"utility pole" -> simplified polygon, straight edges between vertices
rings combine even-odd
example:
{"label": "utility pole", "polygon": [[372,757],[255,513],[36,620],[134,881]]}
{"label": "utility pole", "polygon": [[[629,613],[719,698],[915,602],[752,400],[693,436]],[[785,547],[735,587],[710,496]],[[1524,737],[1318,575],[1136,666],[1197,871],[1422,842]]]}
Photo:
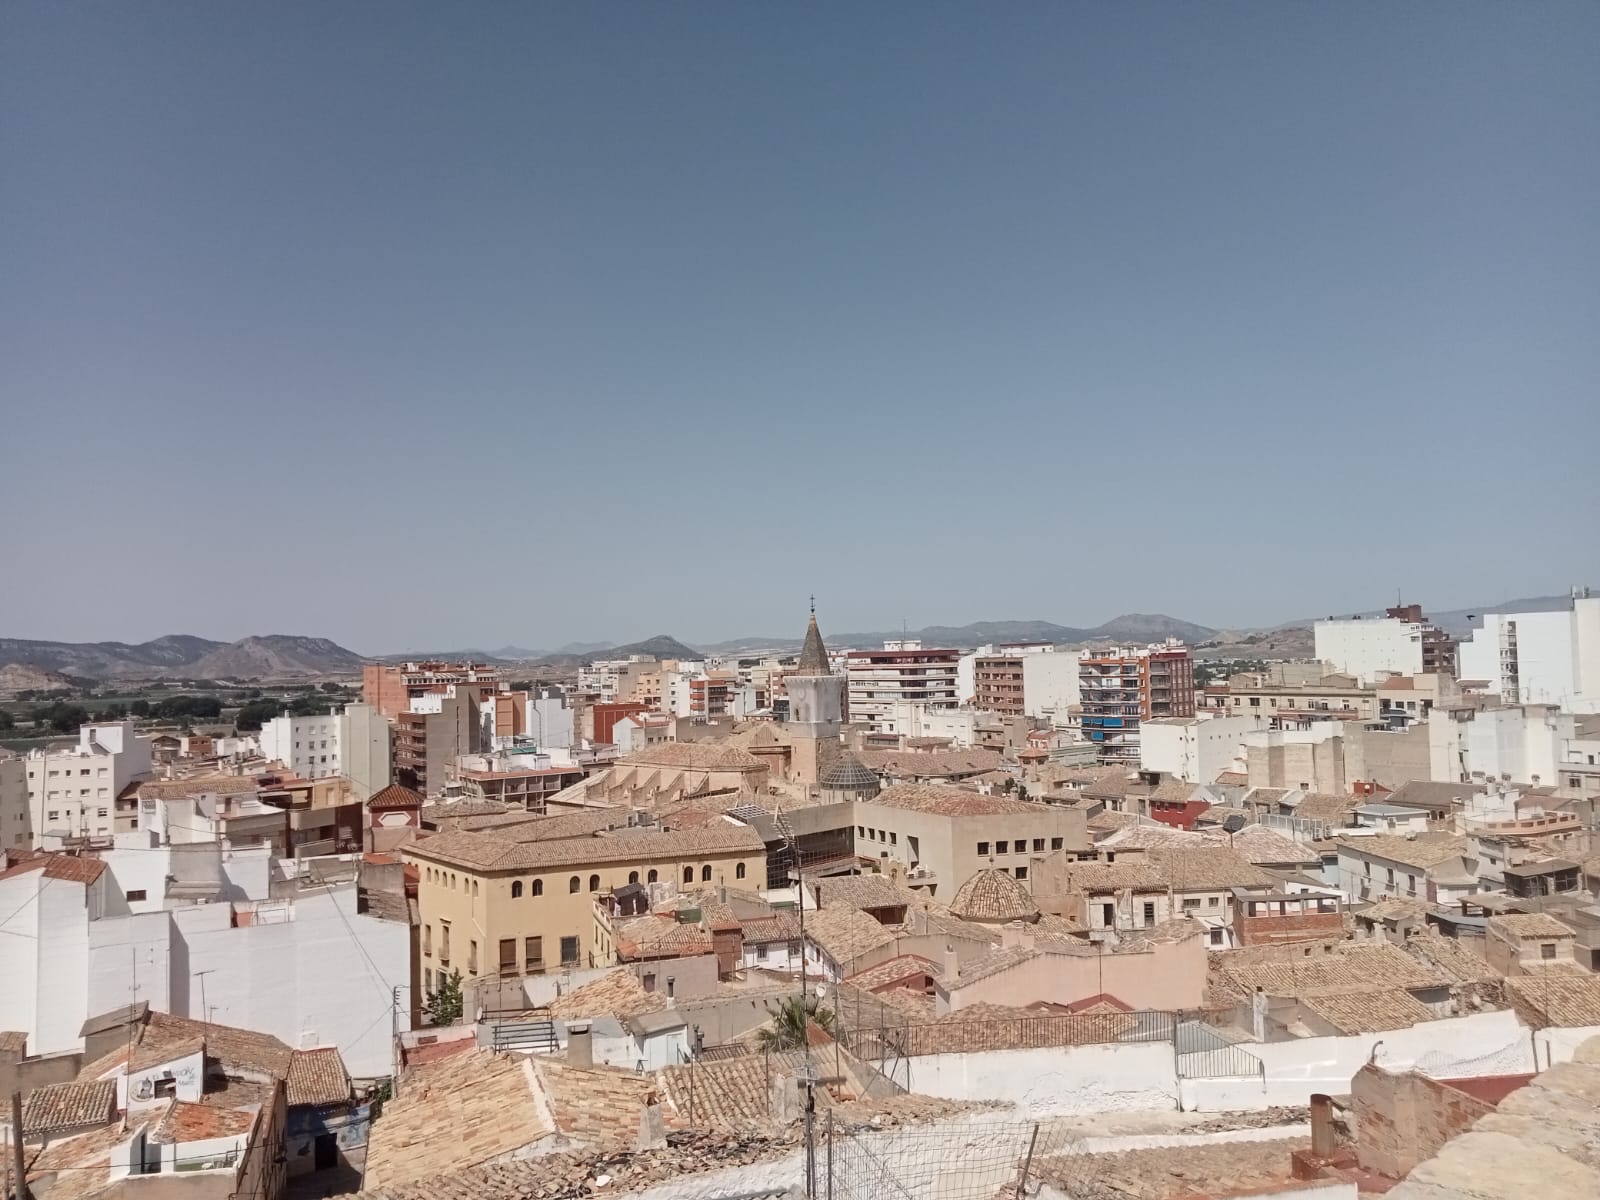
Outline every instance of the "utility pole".
{"label": "utility pole", "polygon": [[401,1056],[399,1038],[399,992],[401,988],[397,985],[392,988],[391,1019],[391,1044],[393,1068],[393,1084],[392,1091],[394,1098],[398,1099],[400,1094]]}
{"label": "utility pole", "polygon": [[15,1195],[18,1200],[30,1200],[26,1179],[25,1158],[23,1145],[22,1094],[20,1090],[14,1090],[11,1097],[11,1128],[12,1170],[15,1180]]}

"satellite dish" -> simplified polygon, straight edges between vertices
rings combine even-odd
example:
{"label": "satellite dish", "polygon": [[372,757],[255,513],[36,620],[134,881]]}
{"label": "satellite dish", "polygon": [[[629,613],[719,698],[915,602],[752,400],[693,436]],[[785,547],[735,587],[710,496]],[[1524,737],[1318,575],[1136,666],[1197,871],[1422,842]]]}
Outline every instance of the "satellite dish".
{"label": "satellite dish", "polygon": [[1236,813],[1228,816],[1224,821],[1223,830],[1230,835],[1239,832],[1247,823],[1246,818],[1241,814]]}

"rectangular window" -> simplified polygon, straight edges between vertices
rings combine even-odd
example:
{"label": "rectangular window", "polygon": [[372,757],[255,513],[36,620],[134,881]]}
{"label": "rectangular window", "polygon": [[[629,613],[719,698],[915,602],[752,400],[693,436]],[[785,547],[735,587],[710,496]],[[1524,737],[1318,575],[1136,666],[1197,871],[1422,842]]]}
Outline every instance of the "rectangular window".
{"label": "rectangular window", "polygon": [[1027,842],[1023,839],[1017,839],[1012,846],[1015,853],[1023,854],[1027,852]]}
{"label": "rectangular window", "polygon": [[976,844],[976,852],[979,857],[988,857],[990,849],[990,842],[981,841]]}
{"label": "rectangular window", "polygon": [[147,891],[143,889],[128,890],[126,899],[130,902],[144,902],[147,898]]}
{"label": "rectangular window", "polygon": [[525,941],[525,969],[530,973],[543,971],[542,937],[527,937]]}
{"label": "rectangular window", "polygon": [[1019,866],[1015,868],[1015,877],[1019,880],[1026,880],[1028,877],[1028,866]]}
{"label": "rectangular window", "polygon": [[765,961],[768,957],[769,947],[765,944],[761,944],[756,947],[755,956],[758,961]]}
{"label": "rectangular window", "polygon": [[575,936],[563,936],[560,940],[561,961],[563,966],[574,966],[579,964],[579,938]]}
{"label": "rectangular window", "polygon": [[432,928],[431,924],[425,924],[423,930],[422,951],[425,956],[432,957]]}
{"label": "rectangular window", "polygon": [[474,939],[469,939],[468,972],[472,975],[476,975],[478,970],[478,942]]}
{"label": "rectangular window", "polygon": [[895,831],[889,831],[888,837],[890,845],[897,845],[897,835]]}
{"label": "rectangular window", "polygon": [[443,966],[449,966],[451,959],[451,925],[447,922],[441,921],[441,932],[440,961]]}
{"label": "rectangular window", "polygon": [[995,854],[1006,854],[1008,851],[1009,842],[1005,840],[1000,840],[995,843]]}
{"label": "rectangular window", "polygon": [[1540,946],[1541,959],[1554,959],[1556,956],[1556,948],[1554,944],[1547,943]]}
{"label": "rectangular window", "polygon": [[1045,848],[1045,840],[1042,838],[1033,839],[1033,852],[1043,852]]}
{"label": "rectangular window", "polygon": [[1219,898],[1215,896],[1211,896],[1207,898],[1207,907],[1219,907]]}
{"label": "rectangular window", "polygon": [[503,976],[515,976],[518,971],[517,939],[513,938],[499,939],[499,973]]}
{"label": "rectangular window", "polygon": [[1182,902],[1182,908],[1186,911],[1198,910],[1201,906],[1199,897],[1185,897]]}
{"label": "rectangular window", "polygon": [[1050,839],[1051,849],[1054,850],[1059,850],[1063,849],[1064,843],[1064,839],[1060,837],[1054,837]]}
{"label": "rectangular window", "polygon": [[1155,922],[1156,905],[1152,902],[1146,902],[1143,906],[1143,918],[1145,927],[1152,926]]}

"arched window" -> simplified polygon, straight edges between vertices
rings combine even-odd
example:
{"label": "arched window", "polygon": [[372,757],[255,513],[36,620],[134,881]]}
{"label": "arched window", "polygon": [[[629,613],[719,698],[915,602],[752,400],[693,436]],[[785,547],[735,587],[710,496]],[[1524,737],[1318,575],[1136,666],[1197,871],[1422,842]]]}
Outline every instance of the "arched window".
{"label": "arched window", "polygon": [[581,879],[577,876],[572,876],[569,882],[569,893],[575,894],[579,892],[581,887]]}
{"label": "arched window", "polygon": [[639,883],[639,874],[636,870],[629,873],[628,882],[630,884],[635,884]]}
{"label": "arched window", "polygon": [[647,883],[656,883],[658,880],[658,873],[656,869],[649,869],[647,876]]}
{"label": "arched window", "polygon": [[701,876],[702,882],[709,882],[712,878],[712,868],[710,864],[706,864],[702,867]]}
{"label": "arched window", "polygon": [[523,894],[523,884],[521,880],[512,881],[510,892],[512,898],[521,898]]}
{"label": "arched window", "polygon": [[744,879],[746,876],[746,867],[744,863],[740,862],[736,866],[735,874],[737,879]]}
{"label": "arched window", "polygon": [[694,880],[694,872],[692,866],[685,866],[683,873],[683,880],[684,884],[692,884]]}
{"label": "arched window", "polygon": [[542,896],[543,892],[543,881],[540,879],[536,879],[532,882],[531,895],[535,897]]}
{"label": "arched window", "polygon": [[589,877],[588,891],[592,892],[596,892],[600,890],[600,875],[594,874]]}

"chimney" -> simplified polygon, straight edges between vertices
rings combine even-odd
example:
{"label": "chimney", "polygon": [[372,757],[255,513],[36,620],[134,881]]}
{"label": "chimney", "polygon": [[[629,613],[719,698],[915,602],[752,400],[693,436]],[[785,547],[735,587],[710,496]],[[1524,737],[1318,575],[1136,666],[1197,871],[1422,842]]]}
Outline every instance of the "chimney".
{"label": "chimney", "polygon": [[957,953],[953,946],[947,942],[943,956],[943,978],[947,981],[953,980],[959,971],[959,966]]}
{"label": "chimney", "polygon": [[1336,1149],[1336,1142],[1333,1119],[1333,1101],[1329,1095],[1317,1093],[1310,1096],[1310,1117],[1312,1140],[1312,1154],[1322,1158],[1332,1157]]}

